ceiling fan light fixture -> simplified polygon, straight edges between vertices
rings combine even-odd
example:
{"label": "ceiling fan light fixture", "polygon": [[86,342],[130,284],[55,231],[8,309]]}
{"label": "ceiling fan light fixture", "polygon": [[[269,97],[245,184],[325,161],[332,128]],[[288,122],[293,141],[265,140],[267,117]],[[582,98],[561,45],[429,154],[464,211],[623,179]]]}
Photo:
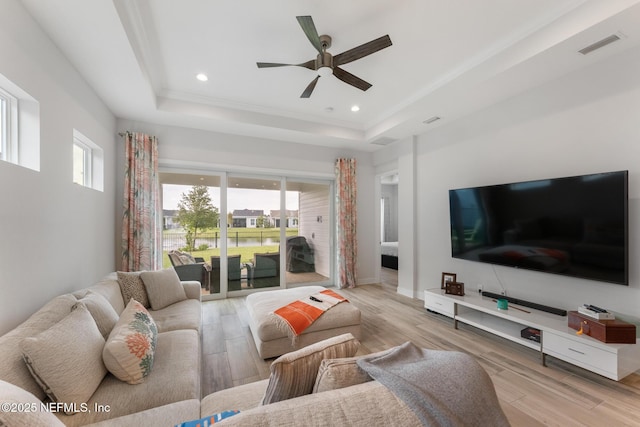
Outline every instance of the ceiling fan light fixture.
{"label": "ceiling fan light fixture", "polygon": [[333,74],[333,70],[331,67],[325,66],[321,66],[323,67],[318,68],[317,72],[319,76],[324,77],[325,77],[329,76]]}

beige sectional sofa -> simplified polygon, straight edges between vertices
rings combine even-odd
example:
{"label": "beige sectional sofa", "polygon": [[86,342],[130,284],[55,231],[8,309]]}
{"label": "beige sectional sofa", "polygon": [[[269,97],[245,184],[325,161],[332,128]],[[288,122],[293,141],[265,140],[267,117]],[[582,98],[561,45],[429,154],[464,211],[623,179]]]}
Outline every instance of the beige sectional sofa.
{"label": "beige sectional sofa", "polygon": [[[158,310],[148,309],[149,313],[157,325],[157,338],[153,367],[142,383],[133,385],[120,380],[110,373],[106,374],[81,412],[66,416],[61,407],[52,407],[52,411],[63,424],[70,426],[80,426],[164,406],[160,417],[165,424],[173,419],[177,422],[200,417],[200,389],[201,321],[200,282],[181,282],[186,298]],[[39,401],[48,401],[45,393],[28,369],[23,358],[21,343],[26,338],[35,336],[57,324],[69,315],[76,304],[88,295],[99,295],[105,298],[119,316],[125,309],[125,304],[116,273],[112,273],[91,287],[69,294],[58,296],[44,306],[23,323],[0,338],[0,400],[11,400],[11,387],[8,383],[15,385]],[[57,357],[60,370],[69,370],[69,378],[77,374],[78,367],[65,365],[65,357]],[[62,351],[73,342],[81,339],[73,332],[68,334],[68,343],[65,338],[58,344]],[[80,375],[92,376],[94,369],[85,369]],[[53,419],[48,416],[42,425],[50,425]],[[7,425],[20,425],[17,417]],[[8,416],[5,411],[0,416]]]}
{"label": "beige sectional sofa", "polygon": [[[52,411],[43,410],[41,404],[48,399],[27,368],[22,356],[21,342],[58,326],[74,312],[86,316],[82,308],[71,309],[79,302],[94,294],[103,296],[121,317],[109,335],[110,340],[127,310],[116,276],[111,275],[95,285],[77,292],[60,296],[49,302],[22,324],[0,338],[0,426],[127,426],[138,425],[171,426],[230,410],[241,412],[222,421],[221,425],[258,426],[348,425],[369,427],[375,425],[420,426],[424,417],[445,418],[447,422],[429,425],[479,425],[508,426],[488,375],[470,356],[461,353],[425,350],[417,356],[428,380],[417,382],[433,388],[417,396],[419,412],[382,381],[375,380],[358,365],[364,360],[402,360],[401,346],[371,355],[357,356],[359,341],[350,333],[333,337],[281,356],[272,363],[270,379],[216,392],[200,399],[201,310],[199,282],[181,282],[187,298],[158,310],[148,310],[158,329],[154,365],[149,373],[140,384],[129,384],[108,373],[88,400],[85,411],[71,415],[64,414],[62,408]],[[84,378],[93,376],[95,370],[86,369],[68,374],[81,376],[75,383],[79,389],[85,387]],[[60,348],[73,348],[85,326],[77,325],[78,335],[70,334],[68,343],[60,342]],[[102,323],[94,310],[92,314],[98,326]],[[61,370],[65,360],[60,360]]]}

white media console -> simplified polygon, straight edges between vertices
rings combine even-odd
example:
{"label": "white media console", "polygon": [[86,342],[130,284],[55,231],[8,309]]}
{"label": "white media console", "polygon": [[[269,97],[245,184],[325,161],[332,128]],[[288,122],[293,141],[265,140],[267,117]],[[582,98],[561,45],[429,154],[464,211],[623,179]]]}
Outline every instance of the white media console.
{"label": "white media console", "polygon": [[[640,344],[607,344],[585,335],[577,335],[575,330],[568,327],[567,317],[553,314],[509,303],[507,311],[498,309],[495,299],[473,292],[460,296],[445,294],[444,289],[426,289],[424,304],[427,309],[447,316],[453,319],[455,328],[461,322],[489,332],[540,352],[542,364],[545,365],[545,357],[549,355],[617,381],[640,369]],[[521,330],[527,327],[532,327],[541,330],[541,342],[539,343],[521,337]]]}

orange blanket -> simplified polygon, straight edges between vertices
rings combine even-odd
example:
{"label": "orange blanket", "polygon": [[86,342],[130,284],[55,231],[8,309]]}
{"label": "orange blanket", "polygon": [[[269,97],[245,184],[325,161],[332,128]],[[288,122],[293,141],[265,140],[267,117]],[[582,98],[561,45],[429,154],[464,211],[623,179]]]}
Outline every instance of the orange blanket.
{"label": "orange blanket", "polygon": [[326,311],[337,304],[348,300],[339,294],[331,290],[327,289],[303,299],[292,302],[274,311],[274,313],[284,320],[290,328],[294,336],[298,336]]}

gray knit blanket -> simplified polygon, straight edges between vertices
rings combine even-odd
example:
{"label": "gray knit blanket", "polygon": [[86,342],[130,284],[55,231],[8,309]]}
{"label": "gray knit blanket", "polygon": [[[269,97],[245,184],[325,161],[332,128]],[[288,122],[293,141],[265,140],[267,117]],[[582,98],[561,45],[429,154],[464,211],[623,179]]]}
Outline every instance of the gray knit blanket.
{"label": "gray knit blanket", "polygon": [[501,427],[510,425],[501,408],[492,382],[485,370],[469,355],[458,352],[421,349],[408,342],[378,357],[358,359],[357,364],[373,378],[387,387],[415,413],[424,426],[452,427],[481,426]]}

